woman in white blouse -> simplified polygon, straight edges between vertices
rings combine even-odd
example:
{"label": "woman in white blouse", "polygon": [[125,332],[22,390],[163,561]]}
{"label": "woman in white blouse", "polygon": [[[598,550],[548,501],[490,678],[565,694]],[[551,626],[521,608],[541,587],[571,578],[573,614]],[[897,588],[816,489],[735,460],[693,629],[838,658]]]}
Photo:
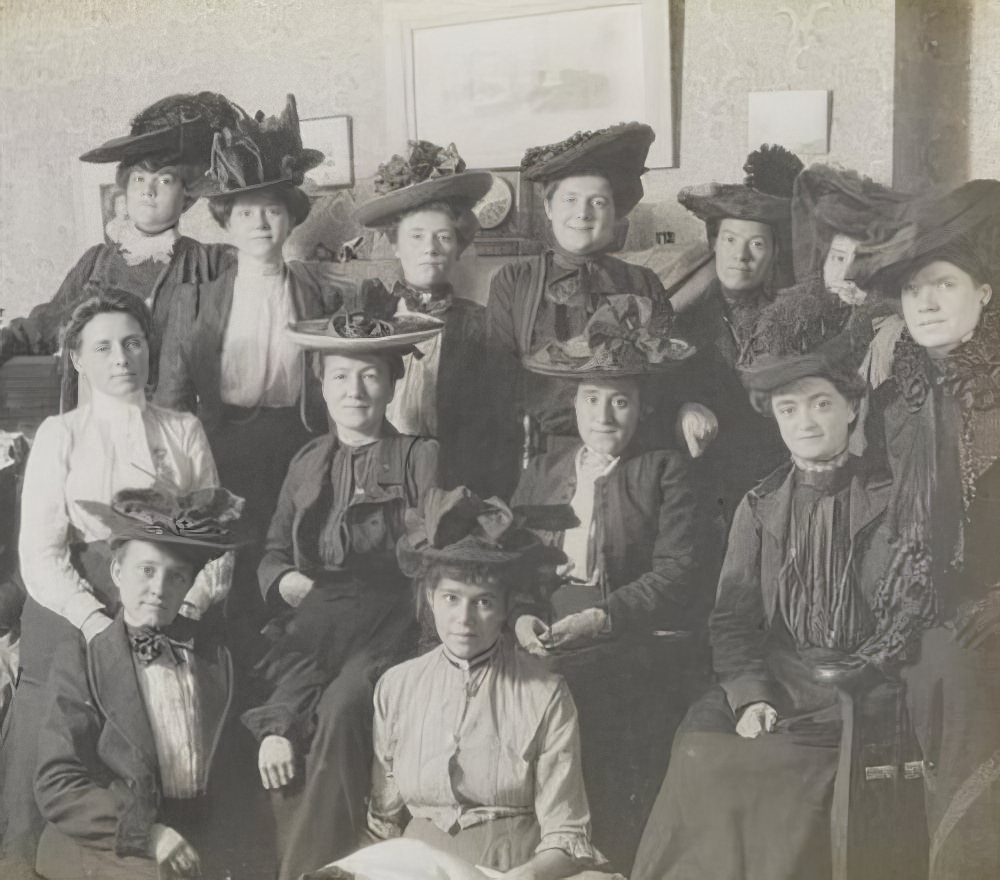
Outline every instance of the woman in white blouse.
{"label": "woman in white blouse", "polygon": [[[7,849],[30,857],[41,826],[32,788],[36,759],[36,737],[47,695],[45,687],[51,658],[59,644],[80,634],[88,641],[111,624],[119,602],[111,577],[107,527],[81,509],[79,501],[109,502],[117,489],[157,487],[177,495],[220,485],[203,427],[195,416],[164,409],[146,402],[152,319],[148,307],[132,293],[108,289],[78,305],[64,331],[63,347],[74,368],[89,384],[92,399],[72,411],[46,419],[39,428],[27,463],[23,486],[19,548],[22,575],[28,594],[22,617],[20,676],[2,746],[3,806],[7,823],[4,841]],[[206,565],[185,599],[180,614],[195,621],[228,591],[232,570],[232,553]]]}

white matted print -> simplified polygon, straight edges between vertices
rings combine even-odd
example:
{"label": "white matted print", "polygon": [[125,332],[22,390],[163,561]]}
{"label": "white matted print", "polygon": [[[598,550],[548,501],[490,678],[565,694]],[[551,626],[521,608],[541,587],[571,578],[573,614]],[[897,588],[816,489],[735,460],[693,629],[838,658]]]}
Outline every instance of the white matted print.
{"label": "white matted print", "polygon": [[824,90],[807,90],[803,91],[766,91],[749,93],[748,131],[748,149],[752,150],[763,144],[779,144],[799,155],[821,155],[829,152],[829,117],[831,92]]}
{"label": "white matted print", "polygon": [[299,120],[303,145],[308,148],[320,150],[324,153],[324,160],[320,165],[306,173],[306,179],[320,188],[351,187],[354,181],[352,131],[351,117],[346,115],[331,116]]}
{"label": "white matted print", "polygon": [[527,147],[562,140],[575,131],[597,129],[625,121],[647,121],[658,133],[647,165],[661,167],[673,165],[670,94],[659,74],[665,64],[669,81],[669,20],[644,0],[610,0],[604,4],[580,3],[585,8],[551,8],[520,15],[516,4],[491,10],[473,21],[457,10],[452,21],[448,16],[403,22],[404,56],[400,70],[406,81],[408,136],[444,144],[454,141],[471,167],[516,168]]}

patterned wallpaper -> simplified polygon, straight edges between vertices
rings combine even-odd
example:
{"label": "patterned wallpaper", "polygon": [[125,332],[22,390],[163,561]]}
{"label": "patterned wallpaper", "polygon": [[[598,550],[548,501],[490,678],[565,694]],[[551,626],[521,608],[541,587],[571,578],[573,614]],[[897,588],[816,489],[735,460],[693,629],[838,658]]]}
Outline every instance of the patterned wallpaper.
{"label": "patterned wallpaper", "polygon": [[[288,91],[296,93],[301,117],[343,113],[353,115],[358,198],[366,196],[376,164],[403,144],[385,144],[385,84],[380,0],[113,0],[0,0],[0,105],[5,109],[0,145],[0,302],[12,316],[51,296],[87,243],[82,232],[86,204],[78,153],[123,131],[134,111],[169,92],[209,88],[227,93],[250,111],[278,112]],[[703,229],[675,203],[679,187],[707,180],[738,180],[746,153],[747,91],[766,89],[833,89],[832,151],[828,157],[885,181],[892,177],[894,0],[671,0],[684,25],[679,167],[651,172],[646,178],[646,200],[635,212],[630,247],[652,246],[654,230],[675,231],[678,250],[701,238]],[[296,254],[329,237],[350,205],[350,193],[321,201],[291,244]],[[481,259],[464,268],[472,294],[481,297],[496,260]],[[198,205],[185,222],[200,235],[219,236]],[[975,92],[982,106],[995,99],[995,82],[984,79]],[[995,45],[1000,16],[993,5],[987,24]],[[974,147],[985,156],[987,142],[980,137]]]}

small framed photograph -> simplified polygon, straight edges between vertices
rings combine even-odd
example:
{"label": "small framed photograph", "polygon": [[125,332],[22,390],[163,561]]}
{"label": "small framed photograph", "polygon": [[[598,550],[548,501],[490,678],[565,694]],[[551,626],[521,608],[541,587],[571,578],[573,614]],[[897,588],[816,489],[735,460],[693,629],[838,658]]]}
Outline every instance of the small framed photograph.
{"label": "small framed photograph", "polygon": [[325,189],[351,187],[354,183],[353,149],[352,134],[352,119],[348,114],[300,120],[300,130],[304,147],[321,150],[325,156],[324,160],[320,165],[306,173],[305,178],[316,186]]}

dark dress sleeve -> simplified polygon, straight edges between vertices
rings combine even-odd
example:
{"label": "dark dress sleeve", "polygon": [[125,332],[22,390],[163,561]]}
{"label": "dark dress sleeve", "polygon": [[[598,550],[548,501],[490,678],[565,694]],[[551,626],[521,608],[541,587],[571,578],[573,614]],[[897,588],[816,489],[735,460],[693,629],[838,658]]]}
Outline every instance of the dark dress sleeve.
{"label": "dark dress sleeve", "polygon": [[197,304],[195,297],[184,297],[178,296],[173,298],[165,331],[162,338],[157,377],[153,400],[157,405],[174,410],[197,413],[197,397],[195,384],[190,369],[189,349],[195,330]]}
{"label": "dark dress sleeve", "polygon": [[38,767],[35,778],[36,799],[43,817],[68,836],[95,848],[114,851],[117,855],[147,856],[150,831],[156,817],[153,803],[137,797],[135,787],[114,776],[98,757],[98,743],[104,723],[88,684],[86,650],[80,638],[63,644],[54,659],[49,678],[50,704],[38,736]]}
{"label": "dark dress sleeve", "polygon": [[729,544],[720,577],[716,606],[710,618],[710,628],[715,670],[733,711],[738,717],[742,708],[754,702],[778,703],[777,687],[766,667],[764,644],[767,635],[766,618],[761,585],[761,530],[747,496],[743,499],[736,511],[729,537]]}

